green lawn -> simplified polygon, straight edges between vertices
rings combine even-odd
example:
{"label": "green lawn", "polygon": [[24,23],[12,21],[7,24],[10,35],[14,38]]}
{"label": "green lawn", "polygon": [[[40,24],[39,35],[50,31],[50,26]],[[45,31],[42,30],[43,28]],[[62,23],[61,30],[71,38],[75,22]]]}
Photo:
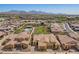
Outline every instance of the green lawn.
{"label": "green lawn", "polygon": [[16,34],[24,31],[24,29],[23,28],[20,28],[16,29],[14,33],[16,33]]}
{"label": "green lawn", "polygon": [[42,26],[39,26],[35,28],[35,30],[34,34],[47,34],[48,32],[46,27]]}
{"label": "green lawn", "polygon": [[26,26],[26,24],[24,22],[20,27],[15,30],[14,33],[16,33],[16,34],[24,31],[24,29]]}

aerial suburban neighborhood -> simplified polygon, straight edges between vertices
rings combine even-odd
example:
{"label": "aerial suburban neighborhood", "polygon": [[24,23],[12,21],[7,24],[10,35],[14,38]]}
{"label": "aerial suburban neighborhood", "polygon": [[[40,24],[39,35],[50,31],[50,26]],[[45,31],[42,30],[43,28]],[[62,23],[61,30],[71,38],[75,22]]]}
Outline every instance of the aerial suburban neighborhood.
{"label": "aerial suburban neighborhood", "polygon": [[58,14],[52,14],[36,11],[31,11],[27,12],[23,11],[10,11],[8,12],[0,12],[0,54],[13,53],[17,54],[24,53],[22,54],[27,53],[39,53],[37,54],[42,53],[47,53],[58,54],[62,53],[66,54],[73,53],[79,53],[79,15],[74,15]]}
{"label": "aerial suburban neighborhood", "polygon": [[[59,53],[79,53],[79,22],[78,22],[79,20],[76,20],[79,18],[78,16],[74,17],[64,15],[53,15],[37,14],[27,14],[23,15],[13,14],[0,14],[0,53],[44,53],[42,52],[47,53],[56,53],[54,54]],[[72,21],[73,20],[70,20],[73,18],[73,19],[77,19]]]}

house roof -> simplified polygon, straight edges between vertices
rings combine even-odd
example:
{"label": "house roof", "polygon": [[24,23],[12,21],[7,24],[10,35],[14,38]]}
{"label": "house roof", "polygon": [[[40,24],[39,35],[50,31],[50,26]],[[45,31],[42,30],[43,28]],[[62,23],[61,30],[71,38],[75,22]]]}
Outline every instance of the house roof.
{"label": "house roof", "polygon": [[0,36],[5,35],[5,32],[0,31]]}
{"label": "house roof", "polygon": [[51,23],[51,31],[54,32],[63,32],[63,30],[61,26],[57,23]]}
{"label": "house roof", "polygon": [[10,44],[14,44],[18,42],[14,40],[16,39],[14,38],[18,35],[17,34],[12,34],[8,35],[9,36],[5,39],[11,39],[6,45]]}
{"label": "house roof", "polygon": [[16,38],[29,38],[30,37],[30,33],[26,32],[22,32],[18,34]]}
{"label": "house roof", "polygon": [[38,46],[47,46],[47,44],[43,42],[38,42]]}
{"label": "house roof", "polygon": [[79,27],[79,24],[71,24],[71,26],[78,27]]}
{"label": "house roof", "polygon": [[[6,40],[6,39],[10,39],[11,40],[7,43],[5,44],[7,45],[12,44],[13,45],[18,43],[17,39],[16,41],[15,38],[20,38],[18,39],[23,38],[27,38],[29,35],[25,32],[21,32],[23,33],[15,34],[11,34],[6,36],[2,42]],[[29,41],[23,40],[20,42],[23,43],[29,44]],[[19,37],[19,35],[20,35],[20,36]]]}
{"label": "house roof", "polygon": [[77,41],[70,37],[66,35],[57,35],[59,39],[59,40],[61,43],[62,44],[66,44],[73,43],[71,42],[77,43]]}
{"label": "house roof", "polygon": [[36,41],[40,41],[50,43],[51,42],[55,42],[59,44],[59,43],[55,36],[53,35],[55,34],[37,34],[39,35],[34,35],[33,40]]}

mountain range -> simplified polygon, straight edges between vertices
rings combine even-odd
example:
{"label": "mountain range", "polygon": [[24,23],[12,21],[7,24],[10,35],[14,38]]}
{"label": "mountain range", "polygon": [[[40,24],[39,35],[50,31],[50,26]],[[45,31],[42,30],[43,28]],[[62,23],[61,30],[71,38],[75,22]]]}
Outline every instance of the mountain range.
{"label": "mountain range", "polygon": [[[58,15],[71,15],[71,14],[59,13],[54,13],[50,12],[52,13],[41,11],[34,11],[36,10],[29,11],[17,10],[9,10],[11,11],[4,12],[0,12],[0,14],[45,14]],[[75,15],[78,16],[79,16],[79,15]]]}
{"label": "mountain range", "polygon": [[29,12],[25,11],[20,11],[16,10],[12,10],[10,11],[4,12],[0,12],[0,14],[52,14],[50,13],[49,13],[41,11],[27,11]]}

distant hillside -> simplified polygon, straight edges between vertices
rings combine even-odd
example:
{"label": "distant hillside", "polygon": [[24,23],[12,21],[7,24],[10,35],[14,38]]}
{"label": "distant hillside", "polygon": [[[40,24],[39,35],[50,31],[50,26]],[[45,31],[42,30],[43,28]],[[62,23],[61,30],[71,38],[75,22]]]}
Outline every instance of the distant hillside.
{"label": "distant hillside", "polygon": [[79,16],[79,15],[73,15],[69,14],[57,13],[52,13],[40,11],[34,11],[36,10],[29,11],[17,10],[9,10],[11,11],[4,12],[0,12],[0,14],[45,14],[58,15],[66,15],[70,16],[68,15],[73,16]]}
{"label": "distant hillside", "polygon": [[24,11],[12,10],[11,11],[5,12],[0,12],[0,14],[51,14],[49,13],[48,13],[40,11],[30,11],[28,12]]}

